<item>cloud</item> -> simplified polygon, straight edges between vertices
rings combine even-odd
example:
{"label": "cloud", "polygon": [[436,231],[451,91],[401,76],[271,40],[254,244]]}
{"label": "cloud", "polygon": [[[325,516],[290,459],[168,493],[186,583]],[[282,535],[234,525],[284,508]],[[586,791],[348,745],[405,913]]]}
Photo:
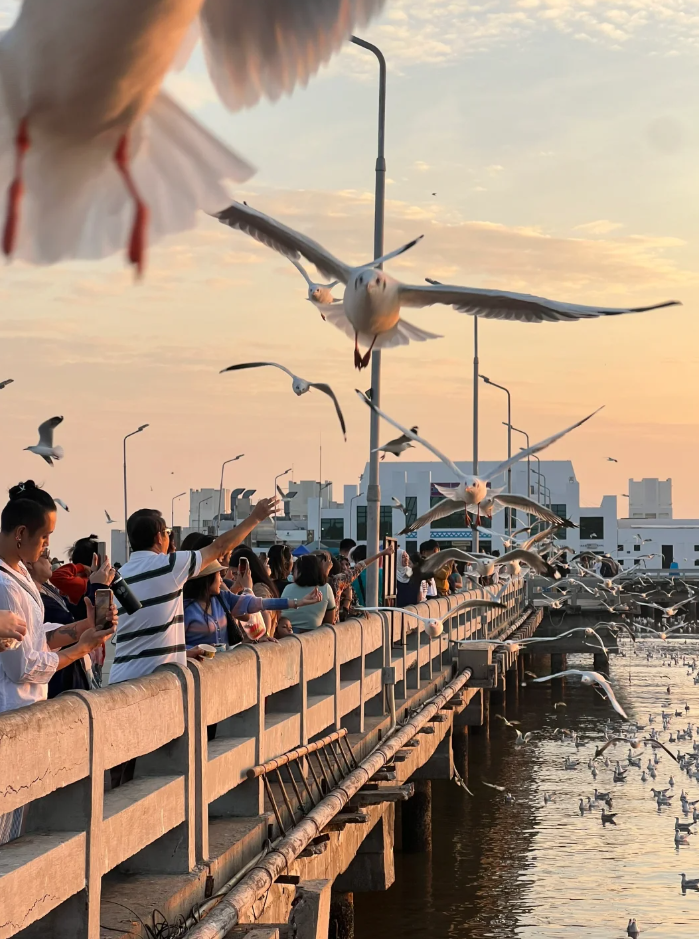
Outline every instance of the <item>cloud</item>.
{"label": "cloud", "polygon": [[573,231],[581,231],[593,235],[601,235],[608,234],[623,227],[622,223],[616,223],[606,219],[602,219],[578,225],[574,227]]}

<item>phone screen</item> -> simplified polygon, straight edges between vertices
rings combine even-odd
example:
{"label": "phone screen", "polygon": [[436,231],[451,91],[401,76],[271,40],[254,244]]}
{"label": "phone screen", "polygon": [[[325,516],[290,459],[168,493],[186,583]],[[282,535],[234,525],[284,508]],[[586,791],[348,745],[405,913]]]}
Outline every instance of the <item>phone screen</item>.
{"label": "phone screen", "polygon": [[112,591],[109,589],[98,589],[95,593],[95,626],[98,630],[107,628],[107,620],[109,611],[112,601]]}

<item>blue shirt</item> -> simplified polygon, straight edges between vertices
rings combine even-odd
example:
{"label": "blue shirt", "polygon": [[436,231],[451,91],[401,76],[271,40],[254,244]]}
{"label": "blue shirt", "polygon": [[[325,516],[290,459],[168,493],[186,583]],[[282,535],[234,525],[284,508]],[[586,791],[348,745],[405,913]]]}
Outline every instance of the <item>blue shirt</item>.
{"label": "blue shirt", "polygon": [[238,595],[223,590],[219,595],[212,595],[208,612],[203,609],[198,601],[191,599],[184,601],[185,643],[188,650],[204,643],[216,645],[228,642],[228,621],[225,610],[237,617],[264,610],[284,610],[289,608],[289,601],[278,598],[262,599],[249,594]]}

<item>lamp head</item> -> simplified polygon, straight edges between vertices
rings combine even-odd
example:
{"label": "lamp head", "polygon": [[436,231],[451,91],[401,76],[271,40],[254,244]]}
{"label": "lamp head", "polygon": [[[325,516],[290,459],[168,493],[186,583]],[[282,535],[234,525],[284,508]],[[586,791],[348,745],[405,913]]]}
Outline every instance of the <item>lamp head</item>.
{"label": "lamp head", "polygon": [[146,423],[138,427],[137,433],[138,432],[140,432],[144,430],[149,427],[149,424]]}

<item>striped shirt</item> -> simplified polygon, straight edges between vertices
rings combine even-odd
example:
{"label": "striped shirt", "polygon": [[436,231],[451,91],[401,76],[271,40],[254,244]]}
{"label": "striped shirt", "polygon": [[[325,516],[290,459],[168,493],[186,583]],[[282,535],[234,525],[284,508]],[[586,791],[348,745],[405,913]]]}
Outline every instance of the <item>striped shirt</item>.
{"label": "striped shirt", "polygon": [[200,572],[202,564],[200,552],[179,551],[168,555],[157,554],[152,551],[134,551],[119,572],[143,606],[134,614],[119,613],[116,637],[116,653],[109,677],[110,684],[148,675],[161,665],[168,663],[186,664],[186,652],[182,590],[185,582]]}

